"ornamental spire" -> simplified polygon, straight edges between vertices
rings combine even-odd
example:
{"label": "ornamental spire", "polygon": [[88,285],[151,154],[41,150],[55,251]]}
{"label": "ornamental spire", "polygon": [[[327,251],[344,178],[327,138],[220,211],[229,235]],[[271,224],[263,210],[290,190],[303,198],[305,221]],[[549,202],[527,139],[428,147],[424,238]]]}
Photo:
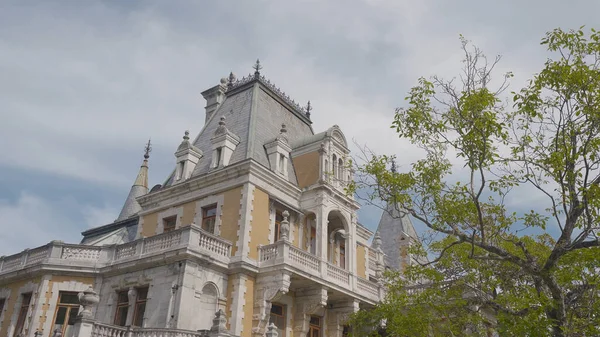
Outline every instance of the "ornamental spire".
{"label": "ornamental spire", "polygon": [[310,118],[311,112],[313,108],[312,108],[310,100],[309,100],[305,109],[306,110],[306,114],[308,118]]}
{"label": "ornamental spire", "polygon": [[396,162],[394,157],[392,160],[391,167],[390,171],[393,173],[397,173]]}
{"label": "ornamental spire", "polygon": [[148,193],[148,161],[152,148],[150,139],[144,148],[144,159],[133,185],[131,188],[120,213],[118,217],[115,221],[120,221],[131,217],[137,214],[142,209],[136,200],[139,197]]}
{"label": "ornamental spire", "polygon": [[255,78],[258,78],[260,75],[260,71],[263,67],[261,65],[259,59],[257,59],[255,65],[253,67],[254,71],[255,70],[254,74]]}

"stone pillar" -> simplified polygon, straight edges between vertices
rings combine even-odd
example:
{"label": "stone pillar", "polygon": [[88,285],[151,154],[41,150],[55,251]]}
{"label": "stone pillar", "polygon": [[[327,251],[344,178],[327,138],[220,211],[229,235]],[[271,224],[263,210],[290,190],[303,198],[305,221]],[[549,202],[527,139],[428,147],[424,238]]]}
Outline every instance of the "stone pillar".
{"label": "stone pillar", "polygon": [[253,320],[252,335],[256,337],[263,337],[265,333],[271,310],[272,302],[277,300],[281,296],[285,294],[289,291],[290,283],[290,273],[286,271],[268,275],[261,275],[255,286],[253,315],[252,318]]}
{"label": "stone pillar", "polygon": [[326,287],[316,286],[302,291],[296,291],[296,296],[294,320],[294,330],[293,337],[306,337],[309,329],[310,316],[316,314],[323,316],[325,306],[326,308],[328,297]]}

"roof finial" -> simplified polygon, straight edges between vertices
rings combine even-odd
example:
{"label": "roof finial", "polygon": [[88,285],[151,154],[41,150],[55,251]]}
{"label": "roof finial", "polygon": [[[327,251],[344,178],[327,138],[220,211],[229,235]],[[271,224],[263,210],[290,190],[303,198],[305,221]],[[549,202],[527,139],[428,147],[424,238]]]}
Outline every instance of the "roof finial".
{"label": "roof finial", "polygon": [[260,75],[260,71],[262,68],[261,64],[260,63],[259,59],[257,59],[255,65],[254,64],[253,68],[255,71],[254,75],[256,76],[254,77],[259,77]]}
{"label": "roof finial", "polygon": [[234,75],[233,72],[230,72],[230,74],[228,78],[228,85],[227,83],[228,88],[232,88],[234,83],[236,79],[235,73]]}
{"label": "roof finial", "polygon": [[151,140],[149,139],[147,144],[146,145],[144,149],[145,151],[144,158],[147,160],[149,157],[149,155],[152,150],[151,144]]}
{"label": "roof finial", "polygon": [[187,141],[189,140],[189,130],[186,130],[183,137],[184,140]]}
{"label": "roof finial", "polygon": [[391,168],[390,171],[394,173],[398,172],[397,171],[396,164],[395,156],[394,158],[392,158]]}
{"label": "roof finial", "polygon": [[306,113],[307,117],[311,118],[310,117],[311,113],[312,109],[313,109],[311,105],[310,100],[309,100],[305,109],[306,109]]}

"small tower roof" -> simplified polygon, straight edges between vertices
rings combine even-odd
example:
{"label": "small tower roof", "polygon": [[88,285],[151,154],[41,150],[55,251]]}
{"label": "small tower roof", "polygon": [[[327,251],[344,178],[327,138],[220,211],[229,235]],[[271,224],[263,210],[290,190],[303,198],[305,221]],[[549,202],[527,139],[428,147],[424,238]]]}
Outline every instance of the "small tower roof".
{"label": "small tower roof", "polygon": [[142,209],[136,199],[139,197],[148,193],[148,164],[149,154],[152,150],[150,140],[149,140],[145,147],[144,159],[137,176],[132,186],[119,215],[115,222],[121,221],[130,217],[138,213]]}
{"label": "small tower roof", "polygon": [[380,238],[380,246],[385,255],[385,263],[388,267],[399,270],[401,257],[399,247],[403,237],[409,237],[416,241],[420,240],[419,239],[413,224],[408,214],[399,203],[390,200],[382,214],[375,236]]}

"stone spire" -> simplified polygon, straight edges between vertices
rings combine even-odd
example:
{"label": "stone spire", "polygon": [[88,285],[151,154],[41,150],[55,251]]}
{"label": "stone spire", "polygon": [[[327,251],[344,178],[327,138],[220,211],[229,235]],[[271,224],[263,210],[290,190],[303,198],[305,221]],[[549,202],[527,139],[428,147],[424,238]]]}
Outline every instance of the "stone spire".
{"label": "stone spire", "polygon": [[401,247],[409,245],[414,242],[419,240],[418,236],[409,215],[401,206],[401,205],[393,200],[387,202],[386,208],[383,212],[375,235],[378,239],[373,241],[372,248],[381,248],[385,256],[385,265],[390,268],[397,270],[401,270],[403,259]]}
{"label": "stone spire", "polygon": [[129,192],[128,196],[118,217],[115,221],[116,222],[126,219],[136,214],[142,209],[136,200],[139,197],[148,193],[148,163],[149,155],[152,150],[150,140],[149,140],[145,147],[144,159],[137,176],[135,181]]}

